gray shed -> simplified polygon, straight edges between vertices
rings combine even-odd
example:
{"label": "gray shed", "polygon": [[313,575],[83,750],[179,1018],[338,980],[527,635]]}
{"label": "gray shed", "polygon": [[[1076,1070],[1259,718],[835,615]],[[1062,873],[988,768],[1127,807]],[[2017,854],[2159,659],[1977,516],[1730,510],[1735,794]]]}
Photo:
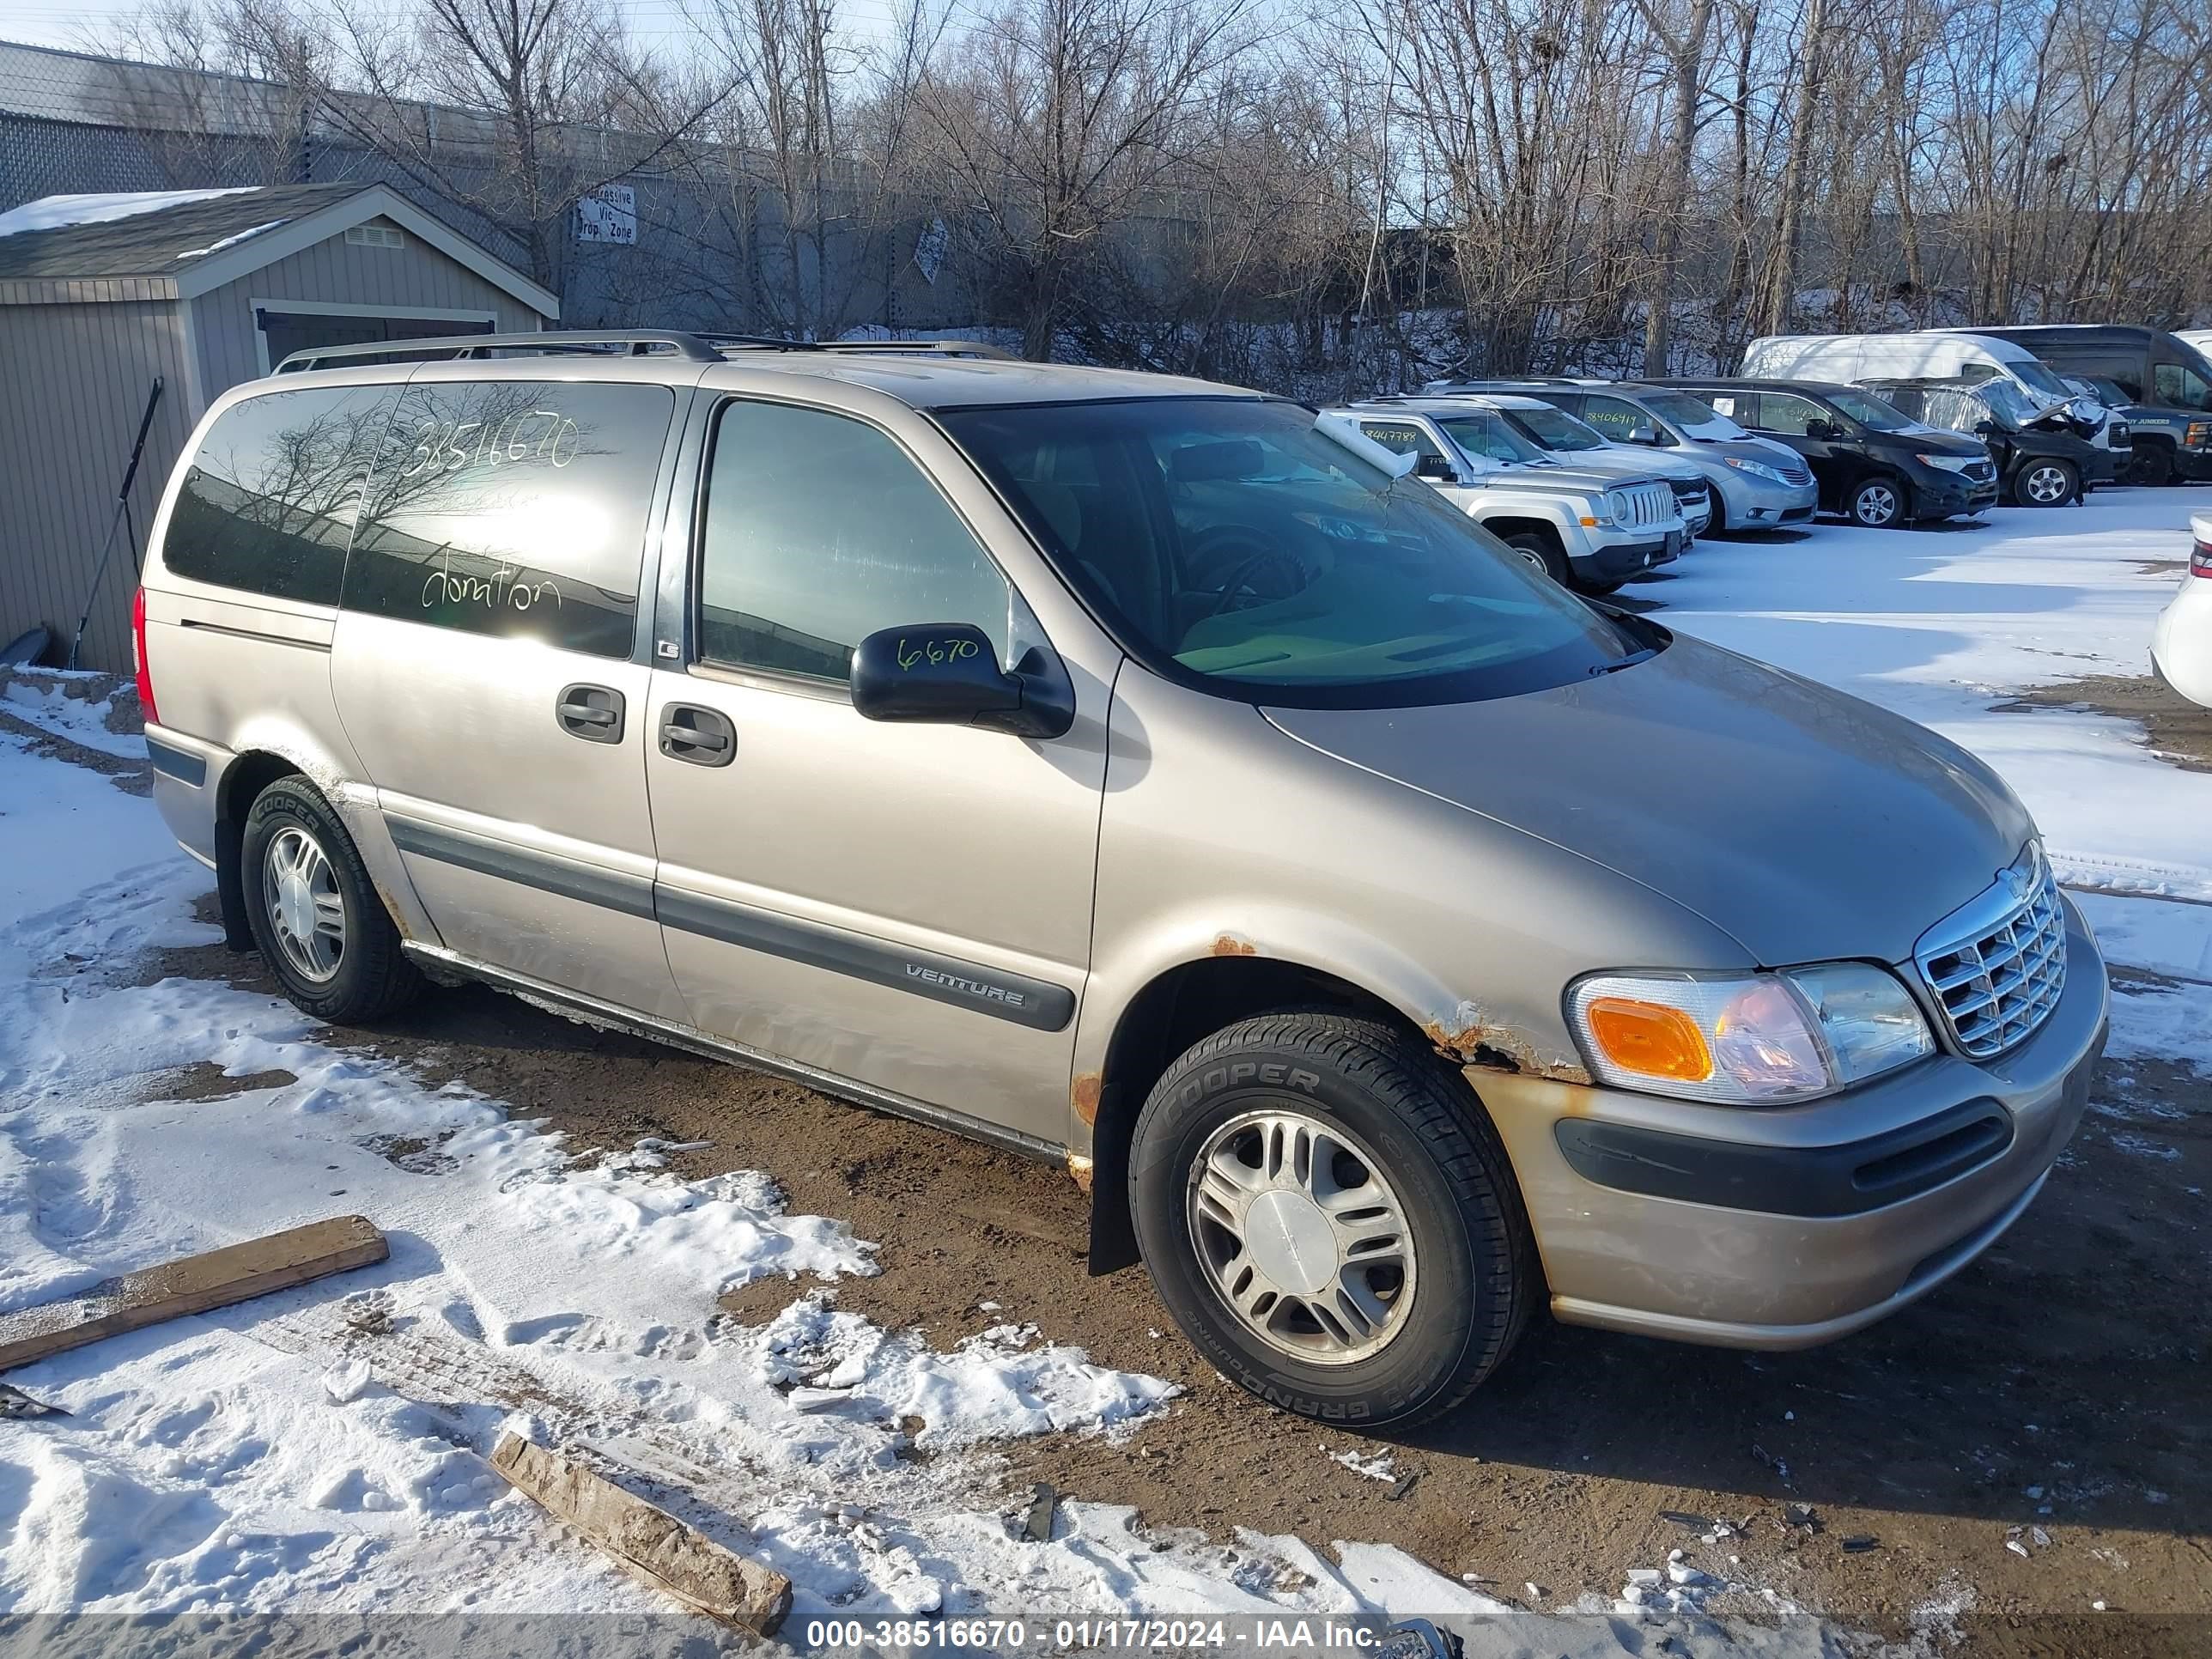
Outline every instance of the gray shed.
{"label": "gray shed", "polygon": [[[39,623],[54,629],[63,652],[88,594],[133,437],[156,375],[165,386],[130,502],[139,549],[169,473],[193,425],[221,392],[265,373],[287,353],[311,346],[462,333],[533,330],[558,321],[558,298],[383,185],[328,184],[47,198],[0,215],[0,645]],[[119,536],[86,635],[80,665],[128,671],[132,558]]]}

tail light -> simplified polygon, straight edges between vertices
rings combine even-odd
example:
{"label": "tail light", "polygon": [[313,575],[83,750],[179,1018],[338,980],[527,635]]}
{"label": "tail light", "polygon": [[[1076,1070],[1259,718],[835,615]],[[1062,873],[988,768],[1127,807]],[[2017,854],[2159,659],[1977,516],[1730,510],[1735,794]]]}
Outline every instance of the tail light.
{"label": "tail light", "polygon": [[2195,541],[2192,547],[2190,568],[2193,577],[2212,579],[2212,544],[2201,538]]}
{"label": "tail light", "polygon": [[146,594],[142,586],[135,596],[132,614],[133,653],[136,684],[143,720],[148,724],[158,724],[159,720],[148,655],[146,621]]}

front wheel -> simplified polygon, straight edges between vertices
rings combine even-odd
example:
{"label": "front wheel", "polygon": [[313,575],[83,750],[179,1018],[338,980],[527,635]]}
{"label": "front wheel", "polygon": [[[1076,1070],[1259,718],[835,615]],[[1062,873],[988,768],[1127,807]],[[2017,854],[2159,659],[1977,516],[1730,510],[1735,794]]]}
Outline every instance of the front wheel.
{"label": "front wheel", "polygon": [[1517,532],[1503,538],[1506,546],[1511,549],[1527,563],[1563,586],[1570,585],[1571,572],[1563,549],[1555,538],[1537,532]]}
{"label": "front wheel", "polygon": [[1849,514],[1856,524],[1867,528],[1893,528],[1910,520],[1910,506],[1903,487],[1892,479],[1870,477],[1859,483],[1849,502]]}
{"label": "front wheel", "polygon": [[1494,1370],[1517,1337],[1543,1286],[1507,1156],[1477,1103],[1423,1045],[1376,1021],[1320,1012],[1264,1015],[1207,1037],[1177,1060],[1155,1085],[1134,1129],[1129,1193],[1139,1244],[1156,1287],[1184,1333],[1218,1370],[1262,1399],[1305,1416],[1374,1429],[1409,1426],[1449,1411]]}
{"label": "front wheel", "polygon": [[2014,477],[2013,492],[2020,505],[2040,507],[2058,507],[2075,499],[2078,489],[2078,477],[2070,464],[2062,460],[2045,459],[2029,462]]}
{"label": "front wheel", "polygon": [[2138,485],[2154,488],[2165,486],[2173,482],[2176,471],[2172,453],[2162,444],[2147,442],[2136,445],[2130,466],[2130,481]]}

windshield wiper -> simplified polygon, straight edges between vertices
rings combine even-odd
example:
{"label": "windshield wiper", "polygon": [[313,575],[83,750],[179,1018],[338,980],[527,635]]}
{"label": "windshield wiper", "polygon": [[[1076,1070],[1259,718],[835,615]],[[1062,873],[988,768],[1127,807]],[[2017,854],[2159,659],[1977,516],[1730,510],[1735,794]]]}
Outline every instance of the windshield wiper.
{"label": "windshield wiper", "polygon": [[1588,672],[1589,677],[1597,677],[1618,672],[1656,657],[1659,653],[1656,647],[1645,647],[1613,663],[1593,665]]}

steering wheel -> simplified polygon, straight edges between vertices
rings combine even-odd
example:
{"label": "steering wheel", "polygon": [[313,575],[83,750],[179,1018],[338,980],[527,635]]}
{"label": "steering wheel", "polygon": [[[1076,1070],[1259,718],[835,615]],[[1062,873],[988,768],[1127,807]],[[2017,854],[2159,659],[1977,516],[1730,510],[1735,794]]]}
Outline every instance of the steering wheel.
{"label": "steering wheel", "polygon": [[1292,580],[1282,597],[1289,598],[1306,587],[1309,580],[1305,566],[1297,557],[1279,549],[1269,548],[1255,552],[1238,562],[1229,573],[1212,602],[1200,614],[1196,621],[1205,621],[1223,612],[1246,586],[1249,576],[1270,564],[1277,564],[1291,571]]}

